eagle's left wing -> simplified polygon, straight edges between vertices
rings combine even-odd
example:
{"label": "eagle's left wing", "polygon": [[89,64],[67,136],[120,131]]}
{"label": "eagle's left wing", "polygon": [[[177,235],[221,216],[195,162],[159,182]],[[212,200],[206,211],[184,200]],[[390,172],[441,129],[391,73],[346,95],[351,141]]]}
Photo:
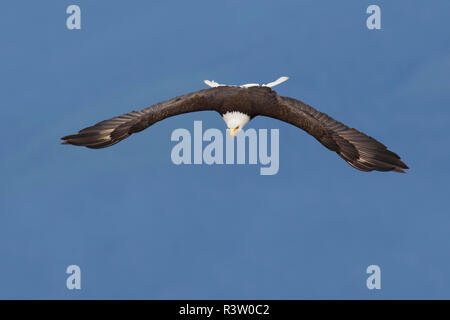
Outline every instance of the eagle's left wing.
{"label": "eagle's left wing", "polygon": [[304,130],[314,137],[326,147],[340,155],[345,161],[355,168],[364,171],[389,171],[404,172],[408,167],[400,158],[397,154],[387,149],[387,147],[373,138],[353,128],[350,128],[327,115],[298,100],[288,97],[277,96],[278,106],[271,108],[264,108],[263,115],[278,119],[287,122]]}

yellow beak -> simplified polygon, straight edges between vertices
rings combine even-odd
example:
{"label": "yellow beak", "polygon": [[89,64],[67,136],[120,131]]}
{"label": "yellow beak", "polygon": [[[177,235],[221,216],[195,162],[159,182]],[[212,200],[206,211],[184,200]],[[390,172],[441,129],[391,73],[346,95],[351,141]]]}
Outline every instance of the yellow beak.
{"label": "yellow beak", "polygon": [[234,137],[238,132],[239,130],[238,128],[234,128],[230,129],[229,127],[228,131],[229,129],[230,135],[233,139]]}

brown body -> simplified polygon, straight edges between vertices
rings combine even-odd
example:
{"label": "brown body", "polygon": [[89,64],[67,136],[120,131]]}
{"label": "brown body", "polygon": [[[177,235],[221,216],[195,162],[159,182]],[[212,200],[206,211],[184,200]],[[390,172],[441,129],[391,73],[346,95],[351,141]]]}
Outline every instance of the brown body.
{"label": "brown body", "polygon": [[96,149],[110,146],[126,138],[130,135],[143,130],[155,123],[169,117],[185,113],[198,111],[215,110],[222,115],[231,111],[238,111],[248,115],[252,118],[259,115],[274,118],[291,124],[306,131],[329,149],[337,153],[352,166],[363,171],[393,171],[402,172],[409,167],[400,160],[399,156],[387,149],[383,144],[359,131],[348,127],[298,100],[292,98],[279,96],[276,92],[267,87],[253,87],[247,88],[228,86],[222,86],[195,92],[174,98],[154,105],[140,111],[135,111],[103,121],[82,130],[77,134],[63,137],[64,143]]}

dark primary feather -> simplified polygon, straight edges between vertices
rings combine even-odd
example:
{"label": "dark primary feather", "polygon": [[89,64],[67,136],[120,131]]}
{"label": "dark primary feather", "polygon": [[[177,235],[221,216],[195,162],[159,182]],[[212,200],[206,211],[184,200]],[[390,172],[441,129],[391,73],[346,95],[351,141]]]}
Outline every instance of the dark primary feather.
{"label": "dark primary feather", "polygon": [[353,167],[362,171],[389,171],[404,172],[408,167],[398,155],[388,150],[383,144],[359,131],[343,124],[309,106],[296,99],[278,96],[276,92],[266,87],[255,87],[245,88],[225,86],[202,90],[174,98],[154,105],[140,111],[133,111],[126,114],[102,121],[90,127],[83,129],[76,134],[63,137],[63,144],[69,144],[97,149],[107,147],[115,144],[134,133],[141,131],[155,123],[169,117],[184,113],[207,110],[214,110],[222,114],[228,111],[240,111],[248,115],[252,118],[259,115],[275,118],[301,128],[313,136],[326,147],[338,154]]}
{"label": "dark primary feather", "polygon": [[206,90],[202,90],[165,101],[154,105],[140,111],[134,111],[106,120],[100,122],[90,127],[83,129],[76,134],[63,137],[63,144],[69,144],[96,149],[108,147],[115,144],[133,134],[141,131],[153,124],[168,117],[184,113],[204,110],[208,110],[205,95]]}
{"label": "dark primary feather", "polygon": [[274,110],[269,116],[276,118],[294,125],[304,130],[313,136],[326,147],[338,154],[353,167],[362,171],[388,171],[405,172],[404,169],[408,169],[407,165],[401,161],[399,156],[393,152],[387,149],[387,147],[373,138],[353,128],[350,128],[325,114],[318,111],[310,106],[292,98],[278,96],[279,104],[278,110]]}

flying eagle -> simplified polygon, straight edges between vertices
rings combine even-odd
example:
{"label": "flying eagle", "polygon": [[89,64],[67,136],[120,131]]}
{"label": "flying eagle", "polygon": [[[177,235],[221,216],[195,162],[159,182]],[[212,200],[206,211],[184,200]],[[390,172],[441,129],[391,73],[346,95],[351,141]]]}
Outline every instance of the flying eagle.
{"label": "flying eagle", "polygon": [[409,167],[401,161],[399,156],[375,139],[353,128],[348,127],[325,114],[302,102],[293,98],[280,96],[270,88],[287,80],[287,77],[282,77],[266,85],[250,84],[239,86],[224,85],[208,80],[204,81],[210,88],[179,96],[166,101],[155,104],[140,111],[133,111],[101,122],[81,130],[76,134],[63,137],[63,144],[69,144],[96,149],[108,147],[115,144],[133,134],[142,131],[157,122],[172,116],[192,112],[210,110],[217,111],[223,118],[232,137],[238,133],[244,126],[248,122],[256,116],[266,116],[286,122],[304,130],[318,140],[322,145],[335,152],[354,168],[363,171],[391,171],[402,172]]}

